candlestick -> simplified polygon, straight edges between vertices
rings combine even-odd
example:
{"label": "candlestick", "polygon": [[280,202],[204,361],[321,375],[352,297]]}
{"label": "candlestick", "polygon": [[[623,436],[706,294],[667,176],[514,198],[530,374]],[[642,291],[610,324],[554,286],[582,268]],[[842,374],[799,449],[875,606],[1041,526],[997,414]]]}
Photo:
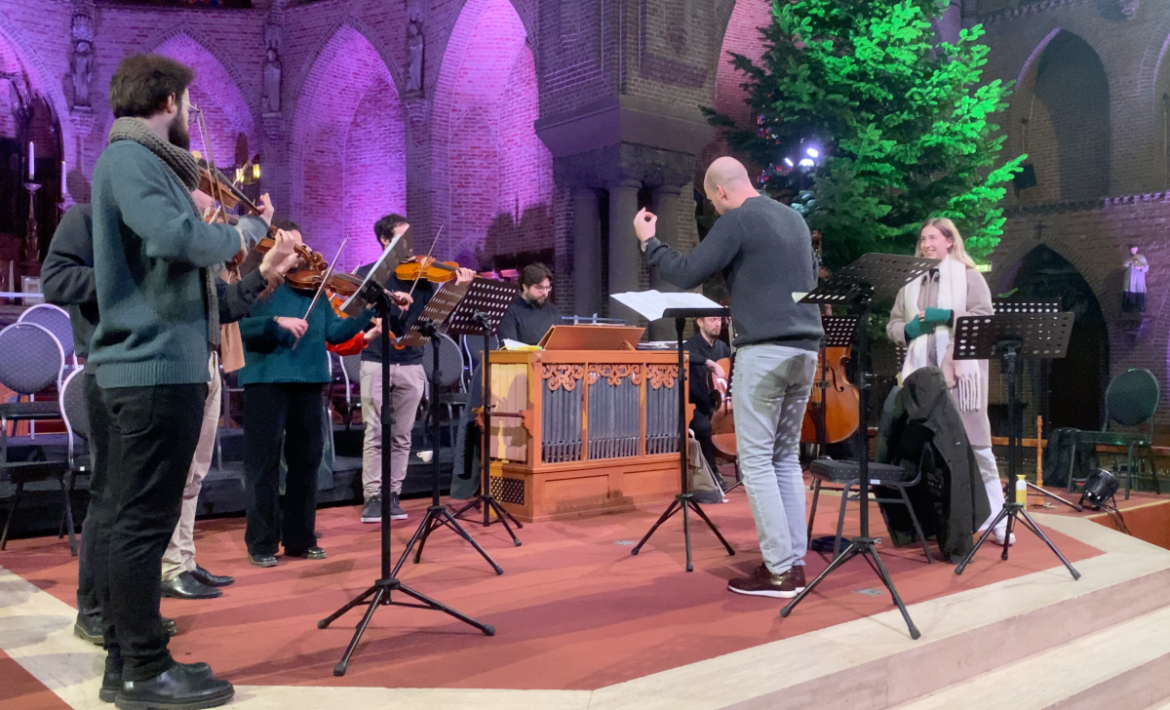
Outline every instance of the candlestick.
{"label": "candlestick", "polygon": [[32,182],[35,177],[35,143],[31,141],[29,142],[28,165],[28,173],[29,181]]}
{"label": "candlestick", "polygon": [[67,194],[67,183],[66,179],[67,173],[67,165],[65,161],[61,161],[61,190],[60,195],[63,202]]}

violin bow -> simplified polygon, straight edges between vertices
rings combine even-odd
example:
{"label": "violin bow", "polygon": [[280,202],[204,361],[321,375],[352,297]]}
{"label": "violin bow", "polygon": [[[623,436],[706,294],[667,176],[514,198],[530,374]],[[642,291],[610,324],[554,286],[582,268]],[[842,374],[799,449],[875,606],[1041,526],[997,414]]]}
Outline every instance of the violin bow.
{"label": "violin bow", "polygon": [[348,240],[348,236],[345,236],[333,259],[329,265],[303,319],[307,321],[324,290],[326,284],[334,271],[334,267],[338,260]]}
{"label": "violin bow", "polygon": [[419,271],[414,280],[408,295],[413,296],[413,293],[420,279],[424,269],[426,261],[431,256],[439,238],[446,224],[440,226],[435,238],[430,249],[427,254],[420,263]]}
{"label": "violin bow", "polygon": [[204,114],[201,108],[191,101],[188,108],[195,113],[195,120],[207,158],[208,171],[212,179],[212,191],[210,195],[218,204],[211,216],[212,221],[219,217],[219,213],[223,208],[223,194],[214,178],[217,171],[213,148],[208,138]]}

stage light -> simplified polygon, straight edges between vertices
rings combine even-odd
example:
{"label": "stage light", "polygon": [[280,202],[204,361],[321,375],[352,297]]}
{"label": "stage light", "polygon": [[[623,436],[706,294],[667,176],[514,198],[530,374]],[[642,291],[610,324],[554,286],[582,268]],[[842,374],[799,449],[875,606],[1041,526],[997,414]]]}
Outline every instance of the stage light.
{"label": "stage light", "polygon": [[200,151],[196,150],[195,150],[193,151],[192,152],[192,156],[197,160],[201,160],[203,156],[202,155]]}
{"label": "stage light", "polygon": [[790,158],[784,158],[783,161],[790,168],[794,166],[794,164]]}
{"label": "stage light", "polygon": [[815,162],[810,158],[804,158],[798,163],[802,167],[806,167],[810,168],[814,166]]}
{"label": "stage light", "polygon": [[819,157],[819,151],[815,148],[810,147],[806,150],[806,154],[810,157],[815,159],[815,158]]}
{"label": "stage light", "polygon": [[1119,480],[1108,471],[1103,469],[1094,469],[1088,476],[1084,484],[1083,497],[1094,505],[1099,507],[1104,506],[1114,496],[1120,485]]}
{"label": "stage light", "polygon": [[254,163],[252,167],[252,177],[254,181],[258,181],[261,176],[261,171],[259,163]]}

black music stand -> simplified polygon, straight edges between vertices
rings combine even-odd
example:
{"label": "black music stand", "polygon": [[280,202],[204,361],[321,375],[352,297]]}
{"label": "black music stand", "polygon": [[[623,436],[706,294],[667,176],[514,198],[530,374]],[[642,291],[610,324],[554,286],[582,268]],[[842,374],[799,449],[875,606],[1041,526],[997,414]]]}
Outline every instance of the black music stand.
{"label": "black music stand", "polygon": [[[318,628],[323,629],[355,607],[364,604],[369,605],[342,658],[332,671],[335,676],[343,676],[346,672],[349,662],[378,607],[390,605],[412,607],[441,611],[479,629],[487,636],[495,635],[494,627],[479,622],[403,584],[395,577],[391,567],[390,500],[388,494],[383,494],[381,508],[381,575],[370,587],[329,616],[318,623]],[[376,307],[384,325],[381,337],[382,353],[387,354],[390,348],[389,329],[393,305],[389,293],[383,285],[394,272],[394,260],[389,257],[399,238],[395,238],[374,265],[356,293],[343,304],[341,310],[348,315],[357,316],[368,307]],[[394,411],[390,393],[389,359],[382,357],[382,389],[381,434],[383,442],[390,440]],[[387,493],[391,485],[391,457],[387,455],[382,458],[381,476],[382,490]],[[396,590],[422,603],[394,601],[390,595]]]}
{"label": "black music stand", "polygon": [[485,559],[499,576],[505,572],[459,523],[447,507],[440,502],[440,446],[441,428],[439,420],[438,394],[441,386],[440,355],[441,338],[437,337],[439,329],[466,294],[467,288],[450,284],[438,290],[402,339],[402,344],[409,347],[419,347],[432,343],[432,365],[430,385],[431,399],[429,409],[430,432],[434,447],[431,463],[432,487],[432,501],[419,525],[390,574],[395,577],[417,544],[414,556],[414,563],[419,564],[427,540],[432,532],[442,525],[447,527],[473,546],[476,551]]}
{"label": "black music stand", "polygon": [[[1022,300],[1006,299],[993,299],[993,307],[995,315],[1030,314],[1054,314],[1060,312],[1060,300],[1055,298],[1051,299],[1032,299]],[[1056,495],[1031,482],[1025,481],[1028,488],[1044,496],[1055,500],[1079,512],[1083,512],[1083,506]],[[1017,457],[1015,464],[1018,470],[1022,466],[1022,462]],[[1037,431],[1037,439],[1042,438],[1042,431]],[[1046,358],[1039,361],[1046,364],[1051,360]],[[1012,413],[1009,413],[1009,428],[1011,420]],[[1014,409],[1019,405],[1010,404]],[[1021,452],[1017,449],[1017,456]]]}
{"label": "black music stand", "polygon": [[854,557],[861,556],[877,574],[890,593],[908,627],[911,638],[918,639],[921,635],[911,619],[876,549],[877,540],[869,533],[869,442],[868,423],[870,377],[868,370],[869,348],[868,328],[871,310],[875,301],[892,297],[904,286],[937,266],[940,260],[917,257],[869,253],[835,273],[821,285],[801,299],[802,303],[851,305],[858,314],[854,352],[856,357],[859,390],[859,447],[858,474],[860,501],[860,530],[847,547],[810,583],[779,612],[784,618],[832,572]]}
{"label": "black music stand", "polygon": [[[480,493],[454,514],[456,518],[472,508],[482,509],[483,517],[481,523],[485,528],[496,522],[501,522],[517,547],[522,544],[509,524],[510,520],[518,529],[524,526],[501,506],[492,493],[490,485],[491,396],[490,339],[511,303],[519,293],[519,286],[512,283],[482,279],[477,279],[470,284],[465,296],[448,319],[450,334],[465,335],[481,334],[483,339],[483,355],[481,363],[483,379],[483,428],[481,442],[481,478]],[[491,519],[492,512],[496,514],[496,520]]]}
{"label": "black music stand", "polygon": [[[829,387],[827,378],[829,370],[828,361],[823,355],[826,348],[840,348],[852,346],[858,321],[857,316],[822,316],[822,327],[826,335],[821,343],[820,372],[820,379],[814,386],[819,389],[821,406],[814,418],[816,434],[817,457],[823,456],[827,442],[827,427],[825,401],[826,391]],[[808,540],[808,549],[818,552],[831,552],[837,548],[837,536],[831,535]],[[813,507],[815,508],[820,489],[819,485],[814,495]]]}
{"label": "black music stand", "polygon": [[1016,502],[1014,492],[1019,460],[1018,446],[1022,424],[1016,406],[1020,375],[1017,358],[1022,357],[1053,359],[1065,357],[1074,320],[1071,312],[1041,312],[986,316],[966,316],[957,319],[953,331],[954,359],[981,360],[999,356],[1002,362],[1002,373],[1008,381],[1009,431],[1008,479],[1005,485],[1005,502],[1003,508],[989,525],[974,547],[956,569],[956,574],[961,574],[1000,521],[1006,518],[1007,522],[1001,559],[1007,561],[1011,535],[1017,521],[1043,541],[1065,566],[1076,581],[1081,576],[1029,515],[1024,504]]}
{"label": "black music stand", "polygon": [[691,479],[688,462],[688,423],[686,419],[687,389],[688,372],[684,359],[684,329],[688,318],[718,317],[729,318],[729,308],[668,308],[663,313],[663,318],[674,318],[676,327],[678,360],[678,379],[676,385],[678,392],[678,442],[680,457],[681,485],[680,492],[650,529],[631,551],[631,555],[637,555],[642,547],[663,523],[681,509],[686,553],[686,572],[693,572],[693,565],[688,512],[691,508],[704,521],[726,549],[730,556],[736,553],[694,499],[691,489]]}

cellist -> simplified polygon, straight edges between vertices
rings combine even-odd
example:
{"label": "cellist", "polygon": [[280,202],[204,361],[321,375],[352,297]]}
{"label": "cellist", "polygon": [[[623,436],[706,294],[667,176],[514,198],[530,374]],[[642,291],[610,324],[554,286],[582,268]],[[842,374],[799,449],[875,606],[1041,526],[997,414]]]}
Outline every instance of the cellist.
{"label": "cellist", "polygon": [[[712,471],[717,471],[712,433],[711,419],[717,407],[714,397],[708,386],[708,380],[712,378],[720,379],[726,382],[728,375],[718,361],[730,358],[731,354],[728,344],[719,339],[723,325],[723,317],[707,317],[695,319],[695,333],[683,344],[689,354],[689,400],[695,407],[690,427]],[[717,480],[723,481],[718,475]]]}

